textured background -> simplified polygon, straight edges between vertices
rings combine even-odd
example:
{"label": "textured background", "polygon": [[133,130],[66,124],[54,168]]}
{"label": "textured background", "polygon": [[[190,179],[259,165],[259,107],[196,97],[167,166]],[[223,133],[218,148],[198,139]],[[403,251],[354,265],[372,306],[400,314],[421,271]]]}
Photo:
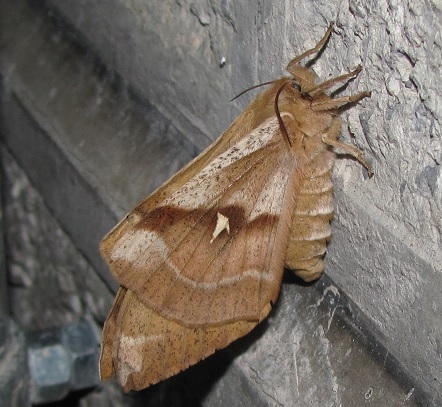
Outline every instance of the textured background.
{"label": "textured background", "polygon": [[[27,140],[24,133],[5,132],[4,141],[21,163],[59,221],[97,273],[112,287],[109,276],[97,256],[96,245],[100,236],[140,199],[219,135],[253,97],[253,92],[229,104],[228,100],[246,87],[281,76],[289,59],[315,44],[321,38],[331,20],[336,22],[334,34],[313,69],[324,79],[349,70],[361,63],[365,70],[346,88],[345,94],[372,89],[372,96],[344,114],[343,139],[364,151],[373,164],[376,176],[368,181],[357,163],[346,158],[336,163],[336,216],[333,226],[333,240],[326,259],[326,273],[361,312],[376,338],[429,395],[442,394],[442,255],[441,246],[442,220],[441,63],[442,4],[438,1],[288,1],[258,2],[157,0],[153,1],[46,1],[47,13],[55,15],[63,28],[81,46],[73,52],[64,43],[64,35],[51,32],[46,21],[33,19],[36,11],[22,2],[1,1],[4,26],[2,75],[5,83],[3,97],[9,121],[16,110],[13,103],[28,111],[53,140],[54,150],[61,151],[70,166],[62,194],[53,192],[46,160],[29,147],[38,137]],[[105,286],[91,294],[81,286],[81,278],[63,279],[63,318],[70,319],[71,313],[89,313],[100,322],[110,292]],[[18,261],[12,265],[11,283],[19,288],[34,278]],[[25,305],[20,317],[27,323],[39,323],[36,315],[26,315]],[[43,259],[48,278],[54,278],[51,262]],[[34,170],[35,162],[48,172],[40,177]],[[95,69],[84,68],[79,61],[85,61]],[[10,192],[20,194],[20,182]],[[18,216],[12,207],[5,215]],[[38,238],[53,232],[43,229]],[[90,295],[98,302],[91,306]],[[97,198],[90,200],[92,190]]]}

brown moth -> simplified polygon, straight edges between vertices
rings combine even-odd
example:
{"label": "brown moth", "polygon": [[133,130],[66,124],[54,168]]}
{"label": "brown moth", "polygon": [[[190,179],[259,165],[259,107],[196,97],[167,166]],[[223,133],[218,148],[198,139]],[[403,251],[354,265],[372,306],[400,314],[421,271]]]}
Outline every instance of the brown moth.
{"label": "brown moth", "polygon": [[142,202],[102,239],[100,252],[121,285],[103,330],[100,370],[101,379],[107,379],[115,375],[125,391],[141,389],[167,378],[189,367],[246,334],[268,315],[277,299],[285,266],[307,281],[318,279],[324,270],[323,257],[331,235],[330,224],[333,214],[331,173],[335,158],[334,148],[339,148],[355,157],[372,173],[371,169],[359,150],[338,141],[341,124],[338,114],[340,108],[371,94],[363,92],[350,96],[332,98],[324,92],[333,85],[357,77],[360,67],[347,74],[316,84],[316,75],[312,69],[299,65],[300,61],[320,50],[332,33],[333,24],[314,48],[293,59],[286,68],[291,75],[272,82],[269,88],[255,99],[217,141]]}

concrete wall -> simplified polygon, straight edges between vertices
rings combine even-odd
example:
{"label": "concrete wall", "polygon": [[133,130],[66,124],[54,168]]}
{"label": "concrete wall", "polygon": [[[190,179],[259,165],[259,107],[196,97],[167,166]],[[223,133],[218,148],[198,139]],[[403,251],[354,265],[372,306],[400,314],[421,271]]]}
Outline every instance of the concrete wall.
{"label": "concrete wall", "polygon": [[[365,70],[344,92],[372,89],[372,97],[348,111],[344,118],[343,138],[366,152],[374,167],[376,177],[366,180],[358,164],[351,160],[339,160],[336,169],[336,218],[333,224],[334,237],[327,256],[326,272],[338,287],[361,311],[376,337],[436,403],[442,391],[442,256],[441,252],[442,202],[441,81],[442,5],[436,1],[397,2],[393,1],[339,2],[279,1],[268,2],[197,1],[90,1],[85,2],[47,1],[47,6],[71,31],[83,46],[79,57],[92,59],[97,57],[111,74],[110,83],[116,80],[148,108],[142,112],[132,107],[119,111],[120,106],[133,106],[119,93],[106,93],[106,86],[90,84],[93,104],[76,111],[87,94],[78,92],[75,81],[66,84],[64,75],[45,78],[52,83],[52,93],[46,96],[46,106],[29,106],[41,114],[50,110],[60,120],[55,122],[57,148],[67,151],[71,163],[81,157],[82,177],[88,179],[106,213],[95,228],[90,224],[73,229],[81,249],[103,277],[111,285],[105,269],[97,258],[94,243],[112,222],[223,131],[253,96],[249,95],[228,104],[229,99],[244,88],[280,76],[288,59],[317,43],[331,20],[337,21],[334,33],[325,51],[315,65],[316,72],[323,78],[344,72],[361,63]],[[3,64],[2,71],[5,81],[18,94],[36,81],[32,64],[24,74],[14,66]],[[149,114],[159,110],[167,124],[151,125],[153,134],[168,134],[160,143],[156,137],[138,132],[140,120],[155,121]],[[51,60],[39,60],[39,47],[34,47],[36,64],[48,64],[47,72],[53,74],[63,57],[55,52]],[[74,64],[69,66],[71,78],[84,82],[87,73]],[[151,155],[166,154],[160,167],[149,168]],[[57,96],[69,87],[72,97],[63,107]],[[109,127],[94,128],[92,121],[103,114]],[[67,228],[78,222],[82,215],[65,220]],[[19,46],[6,50],[20,60]],[[86,192],[73,200],[80,206]],[[81,240],[93,233],[98,238]],[[96,169],[109,163],[105,172]],[[54,205],[60,216],[63,210]]]}

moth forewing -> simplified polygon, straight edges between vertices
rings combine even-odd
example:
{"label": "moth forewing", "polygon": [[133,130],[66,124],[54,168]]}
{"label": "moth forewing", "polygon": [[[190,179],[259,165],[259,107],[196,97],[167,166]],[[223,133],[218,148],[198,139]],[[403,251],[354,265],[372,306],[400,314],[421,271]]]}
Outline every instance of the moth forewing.
{"label": "moth forewing", "polygon": [[[304,159],[302,155],[288,150],[280,134],[278,121],[274,118],[265,121],[258,127],[228,147],[218,156],[207,162],[205,166],[185,183],[171,192],[165,199],[156,201],[154,210],[137,214],[138,222],[112,242],[109,261],[112,272],[122,285],[135,293],[143,304],[166,318],[189,327],[198,327],[240,320],[258,320],[262,309],[269,303],[276,301],[283,269],[284,256],[294,204],[294,198],[299,185],[299,172]],[[212,239],[220,211],[229,221],[229,232]],[[294,119],[290,114],[282,114],[289,129]]]}
{"label": "moth forewing", "polygon": [[156,208],[160,202],[166,199],[175,191],[187,182],[193,177],[209,162],[219,156],[238,141],[258,127],[265,121],[270,118],[274,117],[274,112],[273,107],[276,84],[260,95],[240,114],[224,133],[202,152],[178,172],[158,188],[146,199],[142,201],[104,237],[100,243],[100,252],[104,260],[109,263],[113,246],[115,242],[143,218],[144,214],[150,212]]}
{"label": "moth forewing", "polygon": [[340,130],[339,107],[366,97],[367,93],[333,99],[323,92],[333,84],[357,76],[359,69],[320,84],[315,83],[316,74],[310,69],[299,65],[301,59],[318,51],[325,44],[333,25],[316,47],[291,61],[287,68],[293,77],[274,81],[267,91],[258,96],[217,141],[142,202],[102,239],[100,251],[121,286],[104,327],[100,363],[100,376],[106,379],[115,373],[124,390],[138,390],[171,376],[195,363],[247,333],[268,315],[278,295],[284,264],[308,282],[318,278],[324,270],[323,259],[331,234],[330,223],[333,213],[331,172],[335,158],[333,148],[340,147],[354,156],[370,170],[369,166],[357,149],[338,142]]}

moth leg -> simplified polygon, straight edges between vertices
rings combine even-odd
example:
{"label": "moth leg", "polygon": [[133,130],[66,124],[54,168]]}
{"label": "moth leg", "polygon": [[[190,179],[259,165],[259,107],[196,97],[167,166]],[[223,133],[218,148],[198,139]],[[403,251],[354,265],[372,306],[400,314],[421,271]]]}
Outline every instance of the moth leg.
{"label": "moth leg", "polygon": [[339,148],[343,150],[352,156],[360,162],[367,170],[370,179],[374,173],[371,165],[366,159],[361,151],[357,148],[341,142],[323,136],[322,141],[326,144],[334,148]]}
{"label": "moth leg", "polygon": [[329,26],[323,38],[319,41],[315,47],[311,49],[306,51],[300,55],[291,60],[287,66],[287,71],[296,77],[296,69],[294,69],[296,65],[298,65],[300,61],[309,56],[318,52],[324,45],[327,41],[331,34],[334,25],[333,21]]}
{"label": "moth leg", "polygon": [[318,93],[327,89],[331,87],[335,84],[337,83],[346,81],[347,79],[351,79],[357,77],[361,71],[363,66],[359,65],[354,69],[354,70],[347,73],[331,79],[323,82],[315,87],[311,89],[305,91],[312,97],[314,96]]}
{"label": "moth leg", "polygon": [[353,95],[336,98],[332,99],[324,100],[318,102],[314,102],[310,104],[311,108],[316,111],[322,111],[340,108],[341,107],[347,104],[356,102],[366,97],[371,97],[371,91],[364,91],[366,92],[361,92]]}

